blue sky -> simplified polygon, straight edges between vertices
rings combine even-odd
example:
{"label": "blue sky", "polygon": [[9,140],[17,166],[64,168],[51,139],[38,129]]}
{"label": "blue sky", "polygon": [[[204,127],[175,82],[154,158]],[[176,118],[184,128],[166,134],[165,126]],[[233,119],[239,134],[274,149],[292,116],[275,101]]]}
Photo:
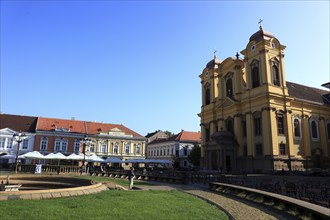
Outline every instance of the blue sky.
{"label": "blue sky", "polygon": [[217,57],[222,60],[245,49],[250,36],[259,29],[258,21],[262,17],[264,29],[270,31],[286,46],[285,55],[286,80],[314,87],[323,88],[319,85],[330,81],[329,70],[329,1],[160,1],[1,1],[1,112],[6,113],[69,119],[74,116],[77,120],[96,121],[110,123],[120,123],[143,135],[158,129],[179,133],[182,129],[190,131],[200,131],[198,115],[201,109],[201,89],[199,76],[208,61],[213,58],[213,50],[217,50]]}

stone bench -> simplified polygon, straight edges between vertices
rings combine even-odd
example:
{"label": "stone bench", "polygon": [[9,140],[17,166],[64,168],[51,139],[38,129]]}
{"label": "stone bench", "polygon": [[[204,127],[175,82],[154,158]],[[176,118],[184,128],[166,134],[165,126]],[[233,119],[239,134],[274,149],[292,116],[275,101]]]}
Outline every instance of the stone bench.
{"label": "stone bench", "polygon": [[19,191],[19,188],[23,185],[6,185],[2,184],[1,186],[0,184],[0,191]]}
{"label": "stone bench", "polygon": [[[267,199],[267,200],[271,200],[275,203],[281,203],[290,207],[294,207],[299,210],[303,211],[306,214],[314,218],[311,219],[330,219],[330,209],[317,205],[297,199],[282,195],[251,188],[234,185],[221,183],[217,182],[209,182],[209,188],[214,191],[222,192],[227,193],[228,190],[230,194],[238,195],[241,193],[245,193],[251,197],[251,195],[260,196]],[[249,196],[244,196],[247,197]]]}

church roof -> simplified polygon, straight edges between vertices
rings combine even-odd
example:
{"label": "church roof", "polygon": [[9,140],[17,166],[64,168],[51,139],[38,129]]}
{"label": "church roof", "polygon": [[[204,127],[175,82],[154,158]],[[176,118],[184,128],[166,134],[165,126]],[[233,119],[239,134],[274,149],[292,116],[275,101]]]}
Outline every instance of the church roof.
{"label": "church roof", "polygon": [[330,92],[328,91],[316,88],[310,87],[287,81],[286,83],[288,90],[289,95],[294,97],[294,98],[311,102],[322,104],[330,105]]}
{"label": "church roof", "polygon": [[213,59],[207,63],[206,68],[212,69],[216,69],[219,67],[217,66],[221,64],[221,60],[217,58],[215,58]]}
{"label": "church roof", "polygon": [[263,40],[268,40],[272,38],[274,38],[274,37],[273,33],[272,33],[268,31],[262,29],[264,28],[260,27],[260,30],[255,33],[250,37],[249,41],[254,41],[259,42]]}

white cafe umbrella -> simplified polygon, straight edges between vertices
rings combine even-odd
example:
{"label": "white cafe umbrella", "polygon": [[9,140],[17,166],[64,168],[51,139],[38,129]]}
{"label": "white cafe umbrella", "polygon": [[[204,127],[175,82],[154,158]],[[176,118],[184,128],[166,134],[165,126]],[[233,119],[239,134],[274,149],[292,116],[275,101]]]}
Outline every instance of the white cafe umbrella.
{"label": "white cafe umbrella", "polygon": [[57,153],[51,153],[45,156],[45,159],[60,159],[58,160],[63,159],[67,159],[67,157],[61,153],[59,152]]}
{"label": "white cafe umbrella", "polygon": [[15,159],[16,157],[16,155],[6,154],[7,155],[0,156],[0,159]]}
{"label": "white cafe umbrella", "polygon": [[83,154],[82,153],[78,154],[73,153],[68,156],[67,157],[68,160],[83,160]]}
{"label": "white cafe umbrella", "polygon": [[59,152],[57,153],[51,153],[45,156],[45,159],[58,160],[58,165],[60,164],[60,160],[67,159],[67,157],[61,153]]}
{"label": "white cafe umbrella", "polygon": [[29,152],[24,154],[19,157],[21,158],[36,159],[45,159],[45,156],[41,154],[41,153],[37,151],[32,151],[34,152]]}
{"label": "white cafe umbrella", "polygon": [[85,160],[89,162],[104,162],[106,161],[94,154],[91,155],[86,155]]}

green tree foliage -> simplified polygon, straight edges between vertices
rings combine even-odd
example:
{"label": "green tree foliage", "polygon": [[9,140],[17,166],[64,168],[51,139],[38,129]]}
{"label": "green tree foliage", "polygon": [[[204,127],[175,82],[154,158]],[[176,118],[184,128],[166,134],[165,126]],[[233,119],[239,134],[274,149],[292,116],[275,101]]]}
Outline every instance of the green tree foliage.
{"label": "green tree foliage", "polygon": [[201,149],[199,145],[195,145],[192,149],[190,155],[188,157],[189,162],[193,164],[194,166],[199,167],[200,165],[201,153]]}
{"label": "green tree foliage", "polygon": [[170,137],[174,135],[175,135],[175,134],[167,130],[163,132],[167,135],[169,136],[167,137]]}

